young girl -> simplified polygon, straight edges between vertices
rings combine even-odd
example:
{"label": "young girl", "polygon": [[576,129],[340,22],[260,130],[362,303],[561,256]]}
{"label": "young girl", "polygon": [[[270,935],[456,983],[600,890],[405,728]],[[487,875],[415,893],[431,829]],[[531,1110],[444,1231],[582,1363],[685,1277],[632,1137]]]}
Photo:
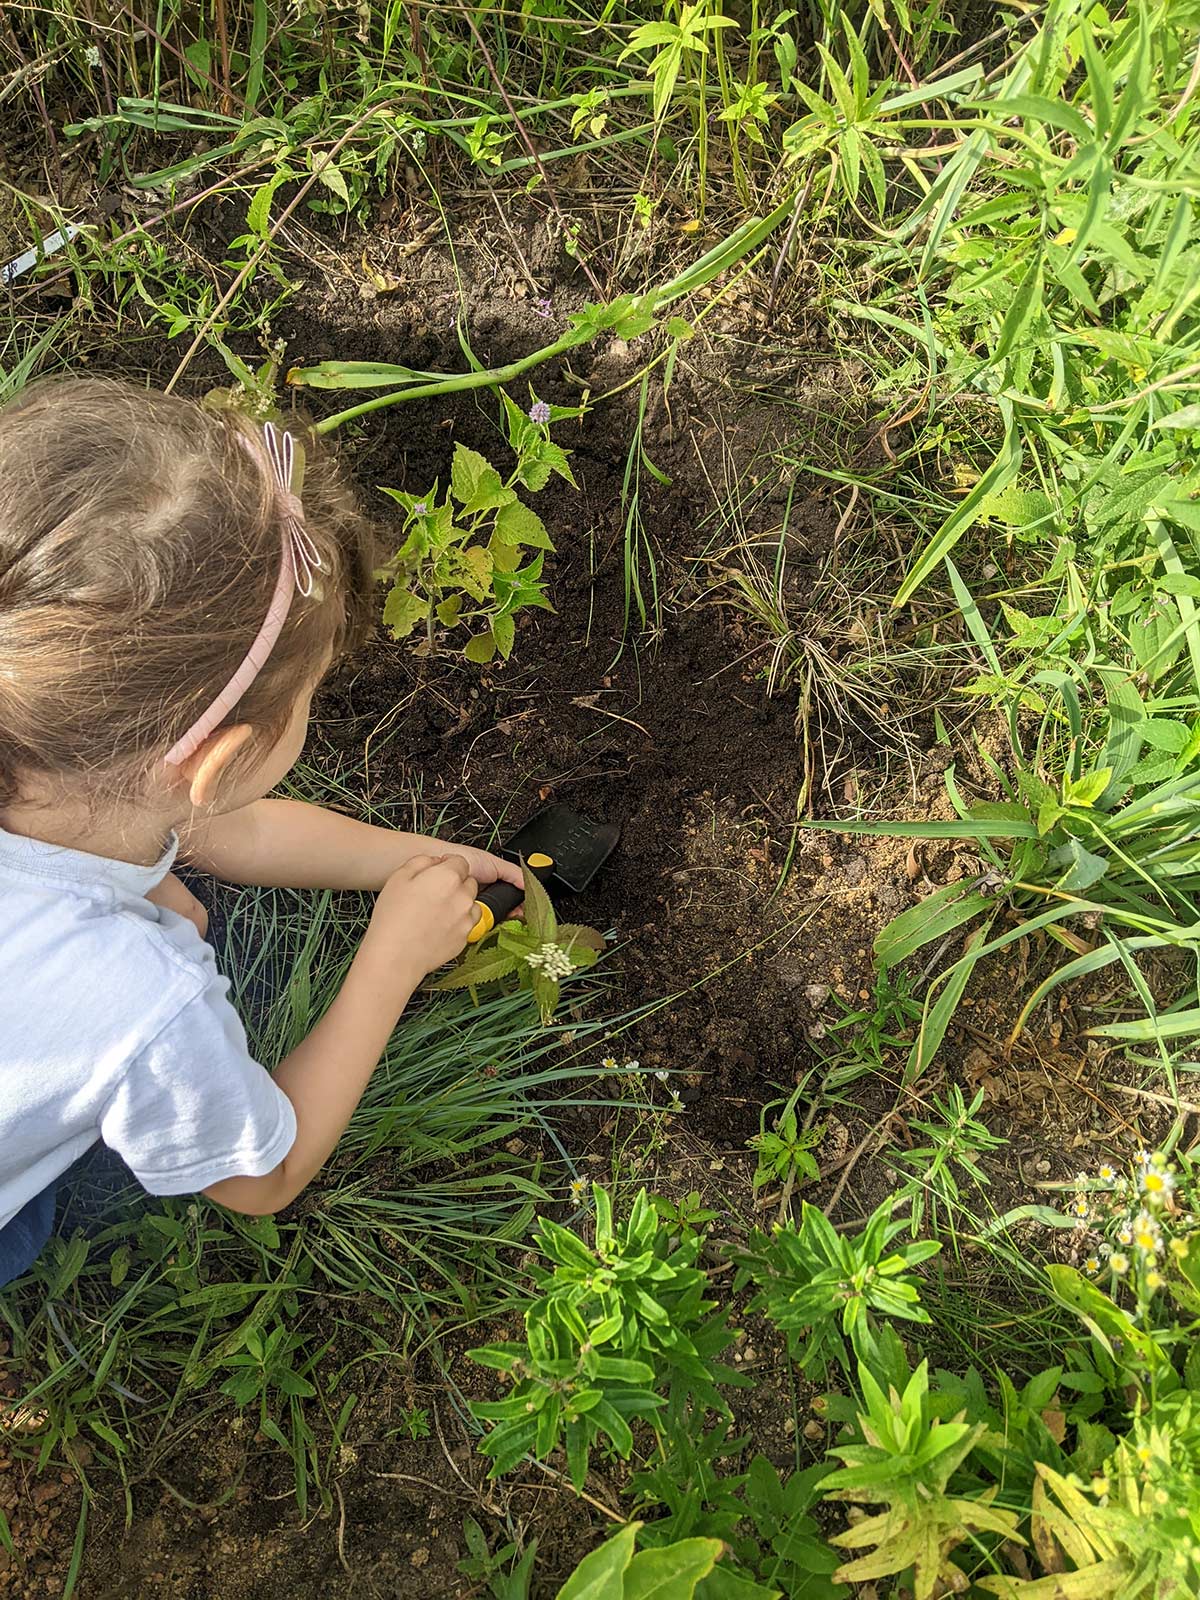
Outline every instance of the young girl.
{"label": "young girl", "polygon": [[[292,767],[304,744],[313,692],[332,661],[365,632],[372,602],[372,565],[366,528],[326,462],[313,456],[301,487],[301,454],[289,433],[100,379],[58,379],[36,384],[0,413],[0,1285],[25,1271],[52,1231],[56,1182],[81,1153],[102,1139],[154,1195],[200,1192],[234,1209],[260,1215],[288,1205],[319,1171],[346,1125],[406,1004],[424,976],[460,952],[475,919],[476,886],[504,878],[520,884],[520,870],[482,851],[368,826],[313,806],[265,797]],[[205,912],[171,871],[177,855],[232,883],[378,891],[370,924],[337,997],[311,1034],[270,1073],[253,1060],[205,934]]]}

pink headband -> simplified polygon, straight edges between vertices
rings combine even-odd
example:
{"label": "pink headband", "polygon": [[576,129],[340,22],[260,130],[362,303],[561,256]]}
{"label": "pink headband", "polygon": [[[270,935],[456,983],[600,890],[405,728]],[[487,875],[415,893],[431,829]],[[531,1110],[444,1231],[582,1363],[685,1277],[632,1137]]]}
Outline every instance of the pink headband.
{"label": "pink headband", "polygon": [[[303,507],[294,487],[296,448],[292,435],[267,422],[262,427],[262,441],[271,474],[281,490],[282,507],[281,562],[275,590],[262,626],[240,666],[212,704],[165,755],[166,764],[177,767],[187,760],[222,723],[257,678],[273,650],[288,615],[295,591],[308,598],[314,591],[314,573],[323,570],[320,554],[304,526]],[[255,460],[261,462],[263,450],[243,434],[238,439]]]}

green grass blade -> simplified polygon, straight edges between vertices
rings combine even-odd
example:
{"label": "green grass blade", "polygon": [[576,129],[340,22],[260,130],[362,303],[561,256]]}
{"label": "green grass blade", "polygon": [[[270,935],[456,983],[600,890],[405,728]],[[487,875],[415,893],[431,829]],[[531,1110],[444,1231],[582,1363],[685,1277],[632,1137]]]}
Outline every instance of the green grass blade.
{"label": "green grass blade", "polygon": [[975,520],[981,506],[987,499],[1012,483],[1018,473],[1023,457],[1023,448],[1011,401],[1001,397],[999,405],[1005,426],[1004,440],[998,453],[969,494],[944,522],[921,554],[901,585],[893,604],[899,606],[907,602],[941,562]]}

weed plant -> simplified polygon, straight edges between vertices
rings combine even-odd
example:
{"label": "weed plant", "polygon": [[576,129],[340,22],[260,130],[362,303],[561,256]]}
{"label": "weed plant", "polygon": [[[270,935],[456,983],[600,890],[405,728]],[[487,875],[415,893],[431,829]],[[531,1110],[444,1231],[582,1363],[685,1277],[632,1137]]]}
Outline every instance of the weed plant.
{"label": "weed plant", "polygon": [[[760,1456],[737,1471],[747,1440],[736,1437],[718,1387],[728,1385],[726,1316],[709,1302],[672,1317],[666,1305],[678,1291],[676,1220],[657,1215],[643,1193],[625,1221],[614,1220],[605,1190],[595,1189],[595,1240],[542,1221],[542,1248],[554,1266],[538,1274],[526,1308],[527,1342],[474,1352],[513,1384],[511,1397],[474,1406],[495,1427],[482,1446],[496,1472],[515,1467],[525,1449],[542,1456],[555,1445],[560,1420],[577,1429],[577,1482],[593,1449],[648,1456],[632,1481],[639,1521],[587,1559],[559,1594],[645,1594],[637,1584],[588,1590],[583,1583],[640,1545],[660,1556],[652,1571],[702,1600],[848,1596],[856,1584],[888,1582],[926,1600],[947,1592],[1008,1597],[1097,1594],[1108,1600],[1185,1600],[1200,1575],[1196,1433],[1198,1287],[1195,1176],[1191,1164],[1146,1150],[1128,1177],[1108,1169],[1089,1182],[1097,1201],[1087,1215],[1102,1243],[1084,1274],[1069,1265],[1024,1266],[1025,1280],[1054,1320],[1065,1310],[1076,1325],[1028,1379],[1015,1382],[1006,1371],[953,1373],[914,1357],[892,1318],[929,1326],[919,1268],[938,1248],[935,1242],[882,1253],[906,1225],[887,1201],[858,1239],[842,1238],[813,1207],[741,1256],[742,1269],[761,1286],[753,1307],[787,1334],[792,1357],[807,1371],[828,1375],[835,1360],[844,1380],[815,1404],[832,1435],[822,1460],[786,1476]],[[682,1389],[677,1354],[701,1312],[721,1338],[689,1345]],[[809,1514],[820,1504],[857,1508],[838,1532]],[[631,1361],[600,1353],[609,1348],[639,1352]],[[623,1417],[650,1424],[648,1433],[619,1425]],[[659,1413],[672,1415],[668,1450]]]}

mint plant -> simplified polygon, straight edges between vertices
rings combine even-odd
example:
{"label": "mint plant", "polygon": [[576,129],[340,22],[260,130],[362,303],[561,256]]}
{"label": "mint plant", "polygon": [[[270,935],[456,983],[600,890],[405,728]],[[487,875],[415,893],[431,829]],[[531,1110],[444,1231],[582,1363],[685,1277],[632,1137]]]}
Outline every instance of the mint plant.
{"label": "mint plant", "polygon": [[552,422],[580,415],[579,408],[557,407],[535,397],[526,414],[504,393],[507,440],[517,460],[507,480],[481,453],[456,443],[448,489],[439,498],[439,483],[420,495],[381,487],[405,511],[404,540],[379,575],[392,580],[382,617],[395,639],[405,638],[424,622],[428,650],[435,648],[437,624],[449,632],[464,626],[472,631],[463,648],[467,659],[483,665],[498,655],[507,660],[514,646],[516,614],[527,608],[551,609],[542,578],[544,554],[554,548],[542,519],[519,497],[517,485],[531,492],[541,491],[554,473],[575,487],[566,452],[549,438]]}
{"label": "mint plant", "polygon": [[605,940],[596,929],[574,924],[559,924],[550,897],[533,872],[526,873],[524,918],[504,921],[475,946],[469,948],[457,967],[426,984],[429,990],[469,989],[474,997],[479,987],[515,976],[518,986],[532,993],[544,1024],[551,1022],[560,998],[562,980],[577,970],[595,965]]}

